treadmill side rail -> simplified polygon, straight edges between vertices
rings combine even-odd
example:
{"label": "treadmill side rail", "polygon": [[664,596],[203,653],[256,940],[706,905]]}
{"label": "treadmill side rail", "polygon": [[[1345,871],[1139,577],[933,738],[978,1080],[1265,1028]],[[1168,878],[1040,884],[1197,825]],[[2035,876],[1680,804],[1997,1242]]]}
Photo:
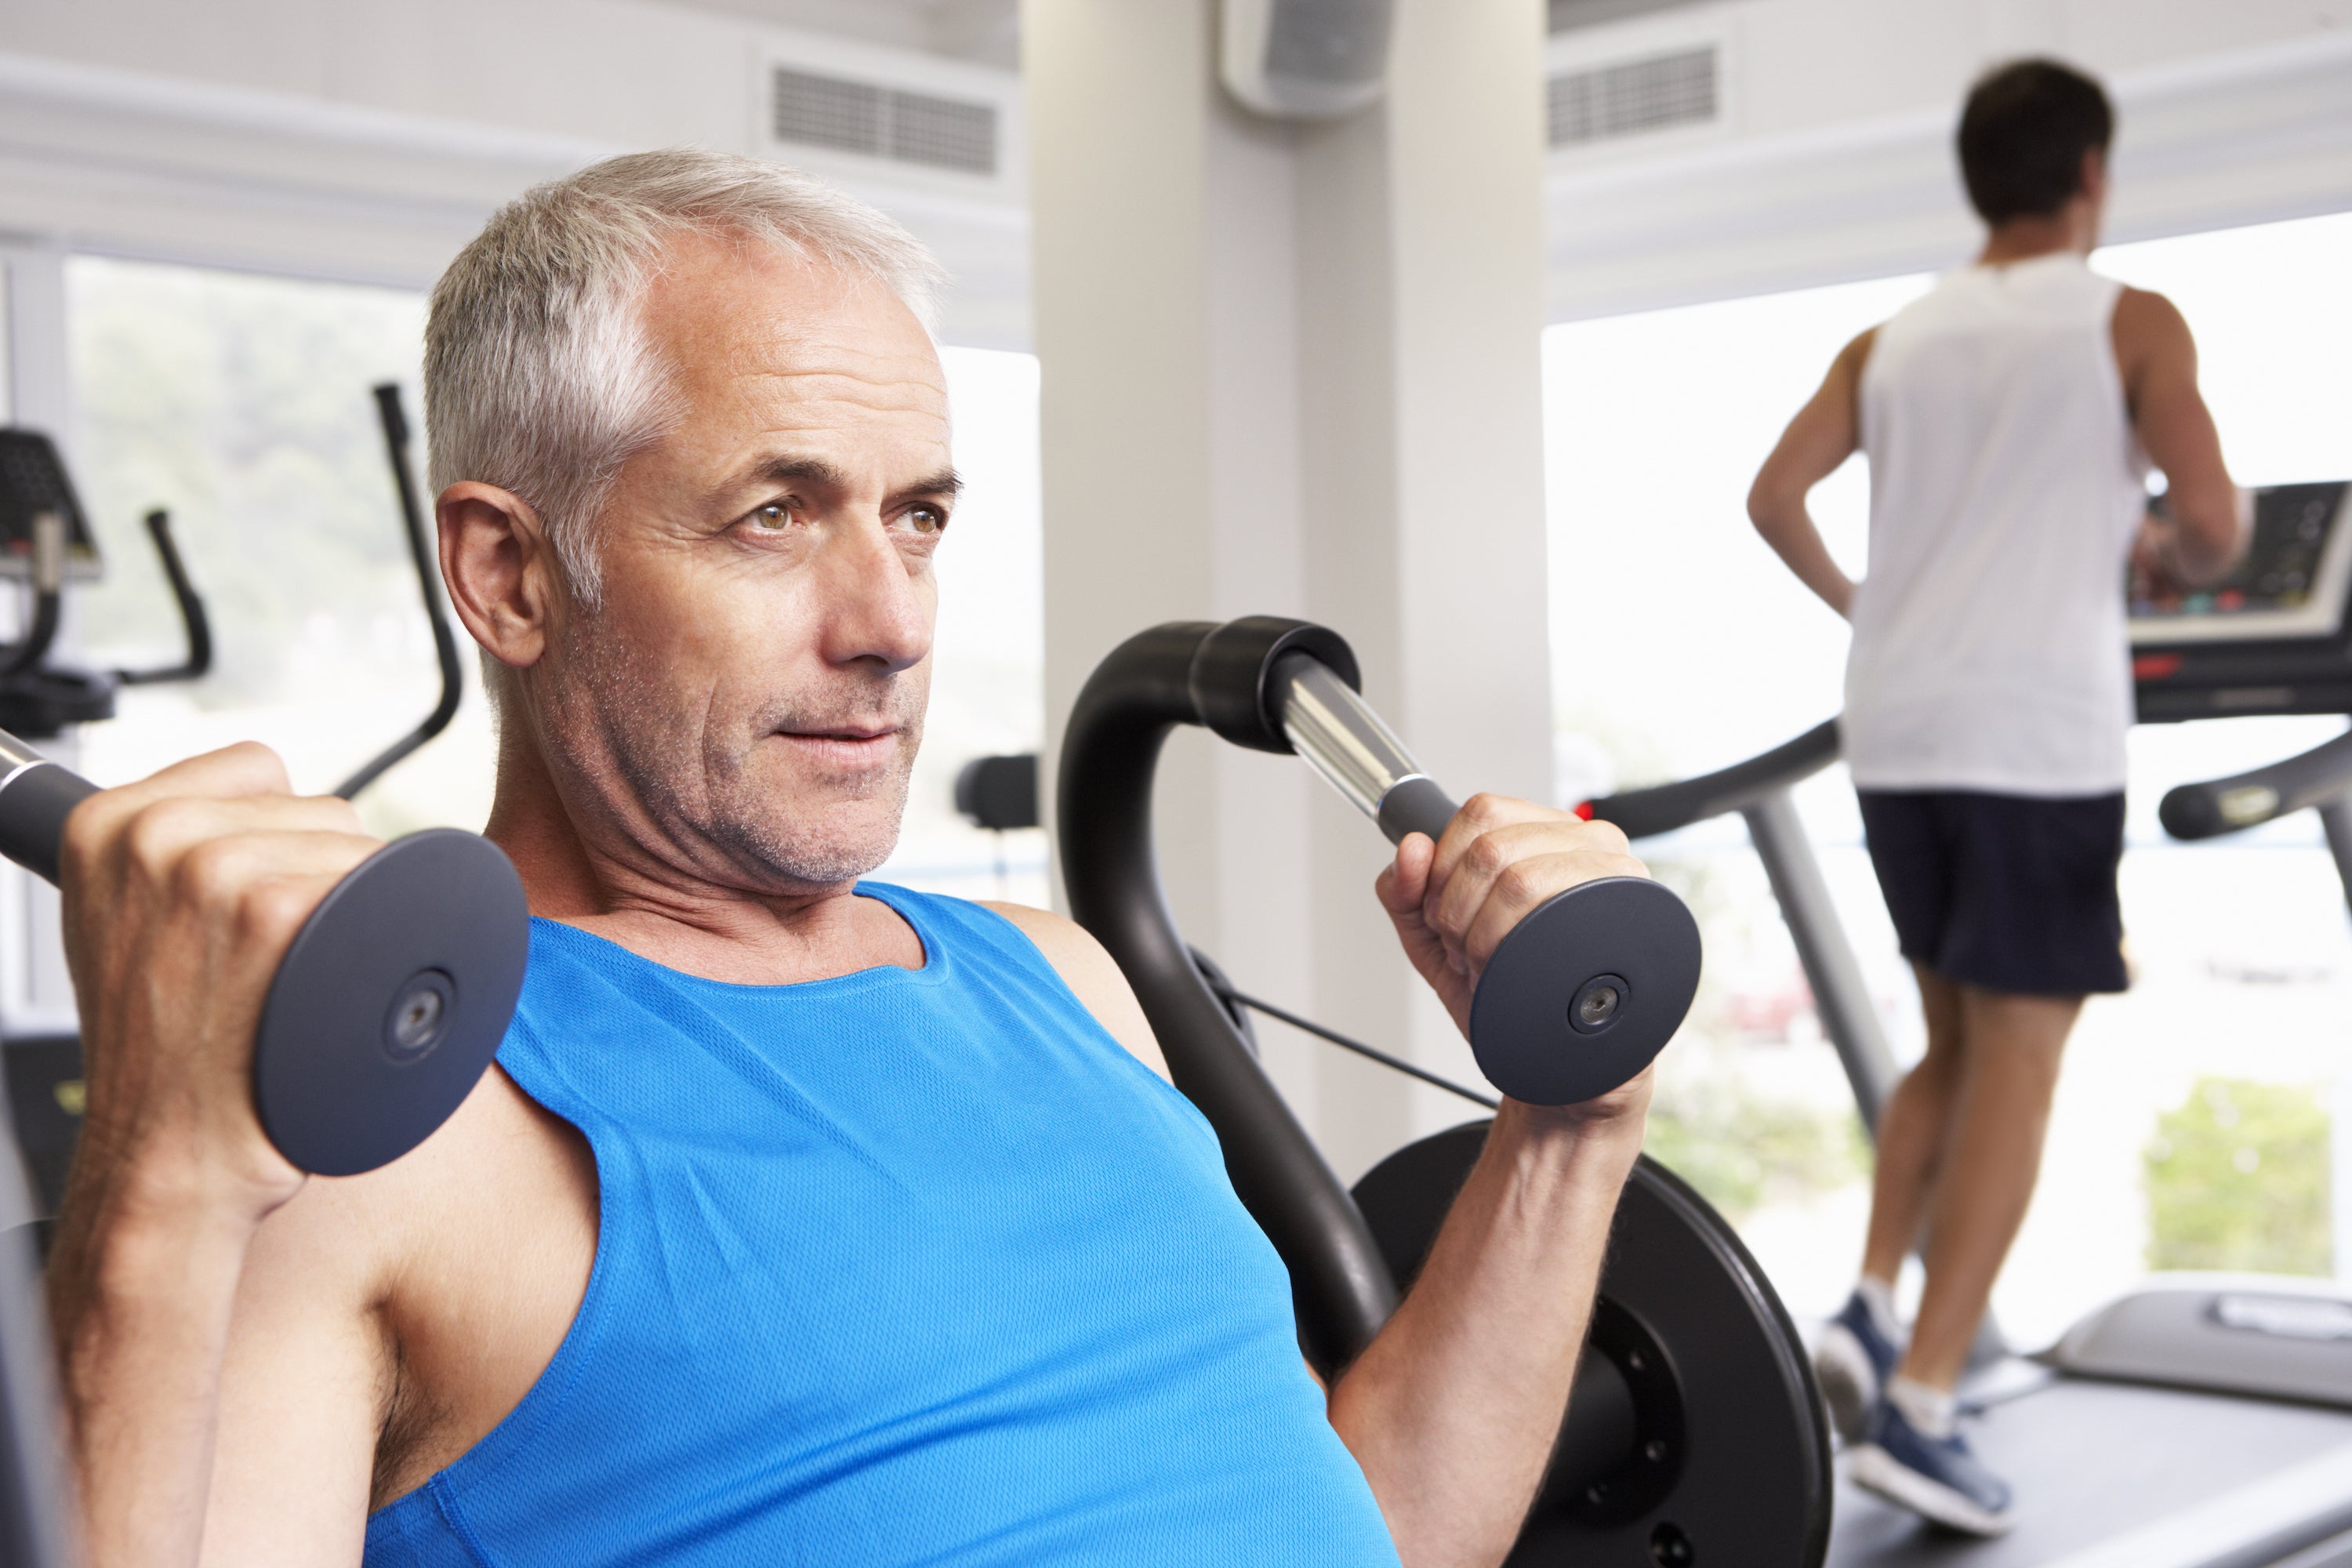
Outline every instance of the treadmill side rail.
{"label": "treadmill side rail", "polygon": [[2162,1274],[2080,1320],[2047,1355],[2051,1364],[2071,1374],[2352,1408],[2352,1295],[2333,1281],[2263,1275]]}

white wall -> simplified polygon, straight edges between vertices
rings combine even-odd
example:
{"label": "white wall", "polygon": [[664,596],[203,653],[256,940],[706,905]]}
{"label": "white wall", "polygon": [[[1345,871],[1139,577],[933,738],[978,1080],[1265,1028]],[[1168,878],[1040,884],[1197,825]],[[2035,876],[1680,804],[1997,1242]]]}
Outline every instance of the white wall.
{"label": "white wall", "polygon": [[1707,42],[1722,50],[1724,110],[1719,121],[1552,154],[1549,174],[1550,316],[1557,321],[1934,268],[1957,260],[1976,234],[1955,170],[1949,138],[1969,81],[1989,64],[2026,53],[2054,53],[2105,76],[2120,109],[2112,237],[2142,238],[2352,208],[2352,0],[1727,0],[1555,37],[1551,68],[1593,65]]}
{"label": "white wall", "polygon": [[[686,142],[743,147],[751,132],[751,54],[762,45],[865,58],[1005,87],[1009,75],[919,52],[924,26],[906,5],[793,0],[822,37],[738,16],[786,0],[714,0],[714,9],[646,0],[411,0],[394,5],[299,0],[77,0],[0,6],[0,239],[63,235],[89,247],[418,285],[428,280],[499,199],[610,150]],[[1554,321],[1942,265],[1966,246],[1971,228],[1951,170],[1948,132],[1968,79],[1990,60],[2029,50],[2054,51],[2109,75],[2124,110],[2115,237],[2135,238],[2352,207],[2352,0],[1718,0],[1554,37],[1550,64],[1592,63],[1704,37],[1726,47],[1726,113],[1720,125],[1551,156],[1548,171],[1549,315]],[[978,199],[842,165],[845,182],[902,217],[942,252],[959,279],[944,323],[951,340],[992,347],[1030,343],[1026,200]]]}
{"label": "white wall", "polygon": [[614,152],[680,143],[758,152],[759,62],[773,57],[1010,104],[1005,164],[1013,175],[997,185],[812,151],[793,155],[899,216],[938,250],[959,279],[946,304],[944,335],[979,347],[1027,345],[1027,241],[1015,77],[1002,70],[644,0],[415,0],[394,6],[295,0],[76,0],[75,4],[0,5],[0,236],[65,241],[84,248],[415,286],[427,285],[494,207],[527,185]]}
{"label": "white wall", "polygon": [[[1025,6],[1037,235],[1038,341],[1044,385],[1047,714],[1054,728],[1098,660],[1118,642],[1154,622],[1273,613],[1318,619],[1350,639],[1370,699],[1451,786],[1547,797],[1550,773],[1538,346],[1542,304],[1538,8],[1533,0],[1406,0],[1397,7],[1397,52],[1414,62],[1379,108],[1329,125],[1277,125],[1240,111],[1215,85],[1213,0],[1118,7],[1092,0],[1029,0]],[[1289,760],[1244,751],[1180,733],[1155,802],[1162,864],[1183,929],[1249,989],[1465,1079],[1475,1072],[1459,1037],[1405,964],[1369,888],[1387,852],[1377,832]],[[1266,1025],[1271,1070],[1337,1166],[1350,1177],[1414,1133],[1464,1119],[1460,1104]]]}

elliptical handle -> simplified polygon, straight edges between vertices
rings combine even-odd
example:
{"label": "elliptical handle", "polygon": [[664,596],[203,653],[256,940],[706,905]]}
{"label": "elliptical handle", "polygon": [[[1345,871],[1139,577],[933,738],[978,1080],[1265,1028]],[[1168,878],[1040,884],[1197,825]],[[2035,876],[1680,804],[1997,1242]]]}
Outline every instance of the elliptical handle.
{"label": "elliptical handle", "polygon": [[143,521],[171,587],[184,626],[187,653],[182,663],[146,670],[118,669],[113,673],[122,685],[138,685],[202,679],[209,670],[213,661],[213,644],[206,609],[194,586],[173,535],[168,510],[158,507],[146,512]]}
{"label": "elliptical handle", "polygon": [[99,791],[97,785],[46,757],[15,735],[0,730],[0,854],[54,885],[59,884],[63,831],[66,819],[75,806]]}
{"label": "elliptical handle", "polygon": [[351,800],[388,771],[442,732],[456,715],[463,695],[463,667],[457,644],[439,591],[437,560],[410,463],[410,434],[397,383],[385,383],[373,389],[388,462],[393,474],[402,522],[434,643],[440,677],[440,694],[433,710],[413,731],[390,745],[338,785],[334,795]]}

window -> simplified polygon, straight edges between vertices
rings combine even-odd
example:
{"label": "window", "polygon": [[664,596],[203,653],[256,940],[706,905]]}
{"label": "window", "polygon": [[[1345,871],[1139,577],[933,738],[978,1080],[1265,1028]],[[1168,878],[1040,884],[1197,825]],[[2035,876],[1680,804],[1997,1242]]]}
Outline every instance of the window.
{"label": "window", "polygon": [[950,348],[941,353],[950,385],[955,462],[968,487],[937,556],[940,605],[930,706],[899,845],[877,878],[966,897],[1005,899],[1042,906],[1049,901],[1046,845],[1042,829],[992,834],[966,824],[952,809],[953,781],[963,763],[981,755],[1039,752],[1044,737],[1044,605],[1037,360],[1026,353]]}
{"label": "window", "polygon": [[[2326,1162],[2312,1142],[2335,1102],[2352,1000],[2352,936],[2341,890],[2309,814],[2216,845],[2175,845],[2155,824],[2154,805],[2169,784],[2290,754],[2342,730],[2325,717],[2143,727],[2132,735],[2131,830],[2122,890],[2138,980],[2128,996],[2092,1002],[2071,1046],[2041,1192],[1994,1303],[2013,1342],[2033,1346],[2150,1268],[2221,1257],[2236,1265],[2352,1269],[2352,1259],[2312,1245],[2308,1217],[2265,1239],[2245,1215],[2309,1207]],[[1572,798],[1722,765],[1797,734],[1839,707],[1844,626],[1791,578],[1747,525],[1743,498],[1759,463],[1842,344],[1929,287],[1916,275],[1570,324],[1549,330],[1544,342],[1557,720],[1563,794]],[[1644,847],[1653,862],[1687,890],[1706,927],[1709,966],[1692,1023],[1664,1059],[1654,1148],[1731,1211],[1795,1311],[1832,1311],[1853,1280],[1867,1205],[1867,1151],[1762,873],[1733,818]],[[2352,344],[2352,214],[2113,247],[2095,258],[2103,271],[2171,295],[2200,335],[2205,388],[2242,483],[2352,476],[2352,392],[2335,367]],[[1835,769],[1800,789],[1799,802],[1899,1057],[1921,1048],[1915,998],[1870,871],[1849,786]],[[1814,492],[1814,511],[1836,556],[1857,574],[1865,556],[1867,479],[1856,460]],[[2208,1167],[2231,1172],[2257,1195],[2239,1211],[2193,1200]]]}
{"label": "window", "polygon": [[[70,461],[107,563],[107,576],[75,599],[75,637],[93,663],[162,663],[178,658],[179,624],[139,520],[150,507],[166,507],[214,621],[217,664],[205,682],[124,690],[117,721],[81,732],[81,765],[100,782],[122,782],[202,750],[251,737],[279,751],[299,790],[324,792],[425,715],[439,681],[370,389],[387,379],[403,384],[424,469],[418,380],[425,299],[418,293],[81,256],[68,263],[68,324],[78,413]],[[979,753],[1037,750],[1042,737],[1042,538],[1038,514],[1036,363],[1027,354],[944,349],[955,418],[955,458],[971,487],[940,556],[941,605],[930,717],[899,849],[884,876],[971,895],[1045,899],[1043,835],[1013,833],[1003,846],[954,816],[950,788],[959,765]],[[488,816],[494,773],[493,734],[468,647],[467,700],[450,729],[361,797],[369,826],[387,836],[437,823],[478,827]]]}

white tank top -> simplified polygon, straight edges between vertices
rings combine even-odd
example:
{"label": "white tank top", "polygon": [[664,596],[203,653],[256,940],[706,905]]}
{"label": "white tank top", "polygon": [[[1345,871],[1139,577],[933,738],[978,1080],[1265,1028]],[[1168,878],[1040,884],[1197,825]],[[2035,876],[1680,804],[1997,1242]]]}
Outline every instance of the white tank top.
{"label": "white tank top", "polygon": [[2133,697],[2124,600],[2125,566],[2145,502],[2146,460],[2133,434],[2112,346],[2112,313],[2121,288],[2069,253],[1957,271],[1877,331],[1861,380],[1860,426],[1872,479],[1867,575],[1854,596],[1842,738],[1858,787],[1902,790],[1961,789],[2050,797],[2107,794],[2123,788]]}

